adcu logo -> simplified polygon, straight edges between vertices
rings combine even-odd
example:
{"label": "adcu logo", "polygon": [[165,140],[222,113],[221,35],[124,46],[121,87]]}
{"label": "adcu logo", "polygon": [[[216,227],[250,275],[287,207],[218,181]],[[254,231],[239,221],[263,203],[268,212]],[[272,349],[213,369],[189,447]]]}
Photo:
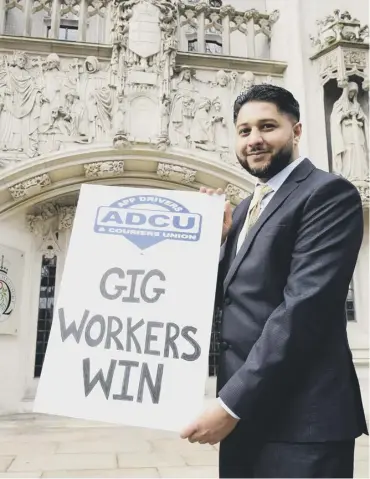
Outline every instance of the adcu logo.
{"label": "adcu logo", "polygon": [[109,206],[103,206],[98,209],[94,229],[95,233],[119,235],[123,236],[143,250],[165,240],[190,241],[198,241],[200,237],[202,218],[199,214],[191,213],[182,205],[167,198],[156,196],[132,196],[118,201]]}

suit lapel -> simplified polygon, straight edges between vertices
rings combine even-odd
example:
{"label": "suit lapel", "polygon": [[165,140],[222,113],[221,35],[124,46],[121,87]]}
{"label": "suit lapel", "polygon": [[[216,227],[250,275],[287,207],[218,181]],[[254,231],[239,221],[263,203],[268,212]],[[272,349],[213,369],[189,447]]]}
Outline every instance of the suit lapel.
{"label": "suit lapel", "polygon": [[236,249],[237,239],[241,230],[243,226],[245,217],[247,213],[253,194],[244,200],[237,208],[233,216],[233,220],[231,229],[226,240],[222,246],[220,251],[219,262],[224,262],[226,268],[229,268],[231,262],[235,256]]}
{"label": "suit lapel", "polygon": [[[253,241],[258,232],[263,225],[283,203],[298,186],[300,182],[306,178],[312,171],[316,167],[306,158],[291,174],[282,186],[280,187],[266,207],[256,222],[249,231],[239,251],[235,257],[232,256],[233,260],[224,281],[224,291],[225,291],[245,256],[248,252]],[[232,250],[234,255],[238,237],[236,233],[233,243]],[[246,214],[251,200],[249,199],[247,209],[242,211]],[[241,228],[239,223],[236,232],[240,232]]]}

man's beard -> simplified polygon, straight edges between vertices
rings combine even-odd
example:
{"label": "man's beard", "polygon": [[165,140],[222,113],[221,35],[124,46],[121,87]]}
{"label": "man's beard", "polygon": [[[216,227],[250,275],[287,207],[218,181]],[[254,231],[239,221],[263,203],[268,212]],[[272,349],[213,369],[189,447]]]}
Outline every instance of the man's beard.
{"label": "man's beard", "polygon": [[248,155],[242,159],[237,155],[238,160],[242,167],[249,173],[253,176],[258,178],[267,180],[273,177],[287,166],[292,161],[293,157],[293,147],[292,143],[288,143],[290,144],[285,145],[281,150],[271,157],[269,162],[260,167],[251,168],[248,162]]}

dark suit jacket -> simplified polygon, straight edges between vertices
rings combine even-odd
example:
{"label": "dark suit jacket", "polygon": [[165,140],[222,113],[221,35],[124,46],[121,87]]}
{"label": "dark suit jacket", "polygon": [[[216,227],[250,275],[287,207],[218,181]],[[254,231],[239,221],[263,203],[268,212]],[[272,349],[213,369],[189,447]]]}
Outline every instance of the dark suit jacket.
{"label": "dark suit jacket", "polygon": [[345,303],[363,235],[363,213],[360,197],[355,187],[343,178],[316,168],[306,158],[295,169],[273,197],[249,233],[239,252],[235,257],[238,234],[242,228],[251,198],[247,198],[233,212],[233,225],[221,252],[216,301],[222,311],[221,334],[221,348],[217,389],[220,398],[239,417],[250,432],[272,441],[316,442],[354,438],[367,431],[358,382],[346,333]]}

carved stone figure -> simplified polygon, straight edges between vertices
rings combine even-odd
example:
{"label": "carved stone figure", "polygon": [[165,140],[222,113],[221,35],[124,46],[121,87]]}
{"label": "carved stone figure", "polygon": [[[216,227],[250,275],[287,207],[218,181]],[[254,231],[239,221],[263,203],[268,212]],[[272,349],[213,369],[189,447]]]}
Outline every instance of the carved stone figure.
{"label": "carved stone figure", "polygon": [[238,73],[236,71],[232,71],[230,75],[230,78],[231,90],[234,94],[236,90],[236,88],[238,77]]}
{"label": "carved stone figure", "polygon": [[161,106],[161,132],[162,136],[163,134],[168,135],[168,130],[170,115],[171,99],[166,96],[165,95],[162,99]]}
{"label": "carved stone figure", "polygon": [[14,62],[9,64],[5,61],[4,67],[6,70],[1,75],[1,86],[5,94],[5,99],[3,107],[4,114],[2,114],[2,130],[0,133],[0,149],[5,151],[14,150],[25,153],[29,156],[32,157],[38,154],[38,143],[37,130],[40,117],[41,101],[41,88],[38,86],[26,67],[28,58],[25,53],[19,52],[16,53]]}
{"label": "carved stone figure", "polygon": [[113,104],[111,89],[107,86],[106,75],[100,73],[100,66],[97,58],[93,56],[88,56],[84,63],[84,72],[82,81],[81,90],[84,94],[84,102],[86,107],[88,123],[88,134],[89,142],[105,140],[108,137],[111,129],[112,113],[112,102]]}
{"label": "carved stone figure", "polygon": [[60,70],[60,59],[58,55],[53,53],[47,56],[45,63],[40,59],[32,64],[39,67],[39,73],[42,80],[43,92],[44,100],[41,105],[41,109],[39,126],[42,130],[49,125],[51,120],[51,112],[56,109],[62,106],[63,101],[62,96],[62,92],[63,84],[65,80],[64,76]]}
{"label": "carved stone figure", "polygon": [[191,123],[194,117],[195,95],[197,91],[193,77],[193,72],[189,69],[186,68],[180,73],[176,89],[177,90],[172,101],[171,122],[171,131],[170,135],[172,144],[184,147],[189,147]]}
{"label": "carved stone figure", "polygon": [[341,97],[334,104],[330,119],[333,168],[334,171],[342,175],[348,179],[358,179],[362,180],[367,178],[369,173],[368,154],[369,143],[368,130],[368,120],[357,98],[358,94],[358,86],[356,82],[351,82],[344,88]]}
{"label": "carved stone figure", "polygon": [[84,112],[84,107],[77,92],[73,91],[67,93],[65,97],[66,101],[65,103],[65,107],[60,109],[59,111],[63,118],[66,123],[67,121],[68,127],[69,135],[76,140],[80,137],[84,137],[84,141],[86,141],[88,137],[88,129]]}
{"label": "carved stone figure", "polygon": [[58,108],[54,108],[51,112],[51,119],[49,125],[44,129],[40,129],[40,149],[42,153],[59,149],[67,142],[87,143],[88,139],[88,125],[85,113],[85,109],[76,90],[65,94],[65,105]]}
{"label": "carved stone figure", "polygon": [[222,104],[219,98],[216,98],[212,103],[213,108],[214,112],[211,119],[211,124],[213,128],[213,141],[217,149],[223,151],[229,151],[229,139],[228,134],[227,121],[225,116],[223,112]]}
{"label": "carved stone figure", "polygon": [[119,134],[125,133],[126,129],[126,125],[125,121],[126,115],[125,98],[122,92],[118,95],[118,100],[115,114],[114,115],[113,121],[114,125],[114,130],[115,134],[121,133]]}
{"label": "carved stone figure", "polygon": [[113,122],[114,136],[113,143],[115,147],[123,147],[128,144],[128,140],[126,120],[126,103],[124,95],[122,91],[119,94],[115,113],[113,118]]}
{"label": "carved stone figure", "polygon": [[191,130],[191,138],[194,145],[197,148],[210,151],[215,149],[213,141],[212,128],[211,117],[210,119],[211,101],[208,99],[204,99],[199,105],[195,113],[193,122]]}
{"label": "carved stone figure", "polygon": [[165,95],[164,94],[161,100],[160,111],[160,118],[161,122],[160,127],[160,135],[157,142],[157,147],[162,149],[166,147],[166,146],[170,144],[169,137],[169,126],[171,106],[171,102],[170,98]]}
{"label": "carved stone figure", "polygon": [[253,73],[249,71],[247,71],[242,75],[241,80],[242,84],[241,88],[241,92],[247,92],[255,83],[255,78]]}
{"label": "carved stone figure", "polygon": [[216,77],[216,84],[221,87],[223,88],[227,87],[229,82],[229,78],[225,71],[221,70],[217,72]]}

